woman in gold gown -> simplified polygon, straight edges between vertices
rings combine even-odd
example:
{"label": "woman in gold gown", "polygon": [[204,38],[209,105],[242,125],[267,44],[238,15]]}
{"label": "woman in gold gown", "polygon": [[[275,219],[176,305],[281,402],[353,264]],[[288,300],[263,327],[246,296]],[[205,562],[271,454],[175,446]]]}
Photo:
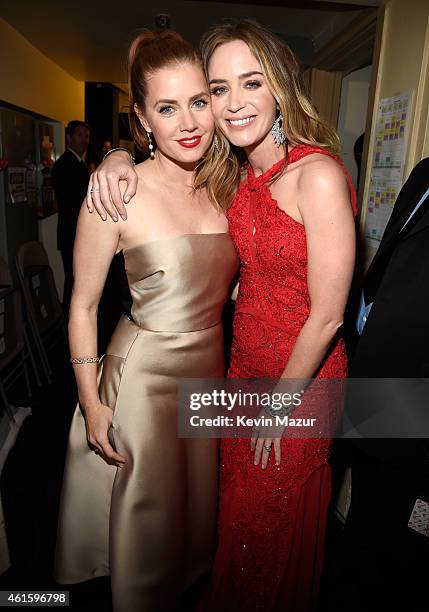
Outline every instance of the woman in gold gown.
{"label": "woman in gold gown", "polygon": [[[82,206],[75,245],[75,282],[70,314],[70,348],[78,386],[80,404],[73,417],[63,485],[56,558],[56,580],[69,584],[105,575],[111,575],[114,612],[174,612],[184,591],[210,569],[214,551],[217,496],[217,440],[177,438],[177,382],[179,378],[221,377],[224,371],[221,314],[238,261],[227,231],[227,221],[211,204],[204,190],[192,189],[195,166],[212,143],[214,129],[207,88],[199,60],[191,46],[173,32],[158,34],[143,32],[133,43],[129,52],[130,122],[135,140],[140,147],[150,145],[151,158],[136,167],[138,182],[137,194],[128,213],[129,220],[102,220]],[[122,249],[133,303],[132,319],[122,318],[98,369],[91,359],[96,353],[96,309],[112,257]],[[105,187],[92,181],[93,197]]]}

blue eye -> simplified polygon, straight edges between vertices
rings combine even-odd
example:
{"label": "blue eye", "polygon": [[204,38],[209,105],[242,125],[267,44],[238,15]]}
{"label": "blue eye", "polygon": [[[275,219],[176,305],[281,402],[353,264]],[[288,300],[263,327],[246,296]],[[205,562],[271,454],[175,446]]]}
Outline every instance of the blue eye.
{"label": "blue eye", "polygon": [[201,109],[206,107],[208,103],[206,100],[202,99],[198,99],[193,102],[192,106],[198,108],[196,109]]}
{"label": "blue eye", "polygon": [[173,111],[174,110],[172,106],[163,106],[159,109],[159,113],[162,114],[171,114]]}
{"label": "blue eye", "polygon": [[255,89],[260,87],[261,85],[262,84],[258,81],[248,81],[245,86],[250,89]]}
{"label": "blue eye", "polygon": [[213,87],[210,91],[211,94],[215,96],[219,96],[224,94],[226,91],[226,87],[222,87],[221,86],[217,87]]}

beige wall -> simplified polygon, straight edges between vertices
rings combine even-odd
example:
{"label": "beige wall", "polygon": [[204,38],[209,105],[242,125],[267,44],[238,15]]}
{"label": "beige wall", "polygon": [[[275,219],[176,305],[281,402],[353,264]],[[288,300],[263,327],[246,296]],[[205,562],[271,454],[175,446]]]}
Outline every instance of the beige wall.
{"label": "beige wall", "polygon": [[[384,18],[380,57],[377,74],[372,77],[376,79],[375,97],[372,113],[372,125],[368,156],[369,167],[373,156],[374,136],[374,126],[379,100],[408,90],[413,93],[410,121],[411,126],[403,180],[405,181],[412,169],[420,159],[429,155],[429,126],[428,122],[429,106],[429,76],[428,69],[429,47],[429,2],[425,0],[387,0]],[[367,171],[363,199],[363,211],[361,220],[362,228],[365,222],[366,204],[370,177]],[[368,262],[374,254],[374,250],[368,250]]]}
{"label": "beige wall", "polygon": [[337,130],[341,141],[341,157],[351,176],[355,185],[357,178],[357,168],[354,156],[354,144],[357,138],[365,131],[366,115],[367,111],[369,87],[371,76],[372,67],[368,66],[359,70],[353,72],[342,79],[341,98]]}
{"label": "beige wall", "polygon": [[[65,124],[74,119],[84,119],[84,82],[80,82],[73,78],[55,63],[44,55],[6,22],[0,18],[0,99],[14,105]],[[39,238],[46,248],[53,271],[60,296],[62,296],[64,274],[60,255],[56,248],[56,234],[57,214],[39,222]],[[60,135],[64,146],[64,130],[60,129]]]}
{"label": "beige wall", "polygon": [[65,124],[72,119],[84,119],[84,82],[77,81],[56,64],[28,42],[24,37],[0,17],[0,99],[33,112],[61,122]]}

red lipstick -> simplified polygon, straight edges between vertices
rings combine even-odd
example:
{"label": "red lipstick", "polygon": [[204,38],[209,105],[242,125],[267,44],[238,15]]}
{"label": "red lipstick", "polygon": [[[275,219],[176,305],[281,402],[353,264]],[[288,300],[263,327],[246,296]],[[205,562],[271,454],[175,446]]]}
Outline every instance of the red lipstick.
{"label": "red lipstick", "polygon": [[196,135],[198,136],[194,136],[186,138],[181,139],[177,141],[182,147],[187,148],[194,148],[198,146],[200,144],[202,137],[201,135]]}

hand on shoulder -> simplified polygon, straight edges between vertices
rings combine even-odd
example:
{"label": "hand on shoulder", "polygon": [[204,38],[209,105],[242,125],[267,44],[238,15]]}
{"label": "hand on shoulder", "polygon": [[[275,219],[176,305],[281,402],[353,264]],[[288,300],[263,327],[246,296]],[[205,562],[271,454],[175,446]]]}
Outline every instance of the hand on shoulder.
{"label": "hand on shoulder", "polygon": [[[90,177],[87,198],[87,205],[90,212],[96,211],[103,219],[109,215],[112,219],[116,220],[120,217],[125,221],[127,217],[127,212],[124,203],[128,203],[135,194],[137,189],[137,175],[131,161],[130,155],[124,151],[117,151],[107,157]],[[122,188],[119,184],[123,181]]]}

